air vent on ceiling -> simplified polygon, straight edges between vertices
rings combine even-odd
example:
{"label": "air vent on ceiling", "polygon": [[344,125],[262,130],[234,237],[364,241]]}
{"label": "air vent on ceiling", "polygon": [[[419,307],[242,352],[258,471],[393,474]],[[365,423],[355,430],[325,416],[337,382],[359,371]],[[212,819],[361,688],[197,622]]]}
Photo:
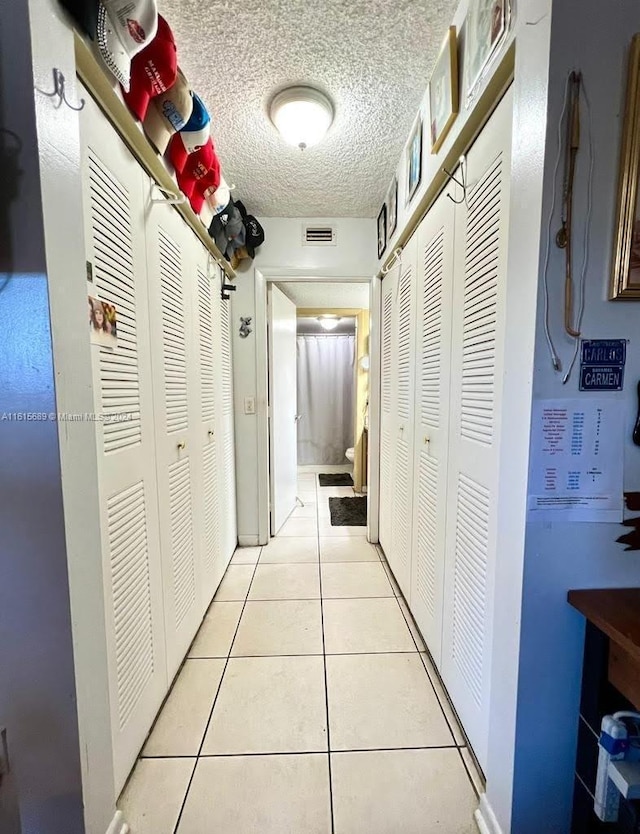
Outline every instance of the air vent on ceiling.
{"label": "air vent on ceiling", "polygon": [[329,226],[313,226],[303,226],[303,245],[336,245],[336,228]]}

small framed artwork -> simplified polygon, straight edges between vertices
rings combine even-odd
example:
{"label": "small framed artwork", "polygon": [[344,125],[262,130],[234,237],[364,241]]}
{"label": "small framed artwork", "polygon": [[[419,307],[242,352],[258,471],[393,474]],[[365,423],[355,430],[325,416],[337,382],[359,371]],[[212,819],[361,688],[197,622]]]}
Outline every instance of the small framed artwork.
{"label": "small framed artwork", "polygon": [[510,9],[509,0],[471,0],[465,21],[464,51],[465,89],[467,100],[472,97],[475,89],[482,77],[485,68],[507,31]]}
{"label": "small framed artwork", "polygon": [[92,296],[88,296],[88,311],[90,335],[90,340],[91,344],[113,349],[117,346],[117,314],[115,306],[107,302]]}
{"label": "small framed artwork", "polygon": [[398,186],[397,177],[394,176],[385,200],[386,212],[387,240],[390,240],[397,226],[397,200]]}
{"label": "small framed artwork", "polygon": [[378,259],[380,259],[385,251],[387,243],[387,214],[386,203],[382,208],[378,216],[377,222],[378,242]]}
{"label": "small framed artwork", "polygon": [[448,32],[435,65],[429,84],[430,123],[431,137],[431,153],[436,153],[441,146],[459,111],[458,70],[456,26],[450,26]]}
{"label": "small framed artwork", "polygon": [[407,171],[407,204],[411,201],[420,183],[421,179],[422,145],[422,119],[419,117],[412,132],[408,148]]}
{"label": "small framed artwork", "polygon": [[632,43],[628,66],[627,89],[620,165],[612,272],[609,296],[610,300],[621,299],[640,299],[640,84],[640,34],[635,34]]}

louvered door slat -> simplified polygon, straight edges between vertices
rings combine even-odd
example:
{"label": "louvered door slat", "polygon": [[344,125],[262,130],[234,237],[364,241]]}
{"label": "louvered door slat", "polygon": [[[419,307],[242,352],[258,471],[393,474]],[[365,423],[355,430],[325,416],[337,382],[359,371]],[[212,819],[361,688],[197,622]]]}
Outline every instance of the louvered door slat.
{"label": "louvered door slat", "polygon": [[[87,154],[93,257],[96,288],[101,299],[115,305],[118,311],[127,312],[128,316],[118,321],[118,344],[116,355],[109,348],[100,348],[102,411],[105,419],[101,426],[105,453],[117,453],[141,443],[142,437],[141,427],[139,377],[136,324],[135,320],[136,296],[131,233],[131,222],[128,191],[108,170],[97,154],[89,147]],[[111,239],[119,241],[115,253]],[[114,265],[116,258],[118,266],[117,271]]]}
{"label": "louvered door slat", "polygon": [[185,327],[185,308],[182,284],[182,260],[180,248],[162,227],[158,227],[158,246],[161,290],[162,298],[162,322],[164,357],[164,381],[166,412],[166,427],[169,434],[187,430],[188,426],[187,381],[187,361]]}

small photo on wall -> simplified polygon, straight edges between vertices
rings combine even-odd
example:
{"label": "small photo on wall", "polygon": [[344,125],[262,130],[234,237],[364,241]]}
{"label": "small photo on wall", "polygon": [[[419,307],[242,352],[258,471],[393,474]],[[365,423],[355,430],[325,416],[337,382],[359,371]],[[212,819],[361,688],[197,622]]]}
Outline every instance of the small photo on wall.
{"label": "small photo on wall", "polygon": [[378,217],[377,223],[378,239],[378,259],[381,258],[386,248],[387,240],[387,220],[386,205],[383,205]]}
{"label": "small photo on wall", "polygon": [[420,183],[421,179],[422,141],[422,120],[420,117],[417,121],[412,133],[408,148],[408,158],[407,163],[408,171],[407,180],[408,186],[407,195],[408,193],[407,202],[409,203],[413,197]]}
{"label": "small photo on wall", "polygon": [[117,346],[117,315],[115,306],[107,302],[88,295],[88,306],[90,337],[91,344],[93,344],[113,349]]}
{"label": "small photo on wall", "polygon": [[390,186],[385,200],[386,212],[387,240],[390,240],[397,226],[397,202],[398,184],[397,177],[394,177]]}
{"label": "small photo on wall", "polygon": [[458,72],[456,26],[451,26],[448,32],[435,65],[429,84],[430,123],[431,141],[431,152],[435,153],[439,150],[459,111]]}

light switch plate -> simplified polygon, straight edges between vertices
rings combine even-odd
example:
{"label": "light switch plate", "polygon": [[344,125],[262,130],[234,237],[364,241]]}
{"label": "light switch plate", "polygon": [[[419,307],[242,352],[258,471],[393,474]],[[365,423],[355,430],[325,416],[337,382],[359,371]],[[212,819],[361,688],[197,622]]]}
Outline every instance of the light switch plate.
{"label": "light switch plate", "polygon": [[255,415],[256,411],[255,404],[255,397],[245,397],[244,402],[244,411],[245,415]]}

